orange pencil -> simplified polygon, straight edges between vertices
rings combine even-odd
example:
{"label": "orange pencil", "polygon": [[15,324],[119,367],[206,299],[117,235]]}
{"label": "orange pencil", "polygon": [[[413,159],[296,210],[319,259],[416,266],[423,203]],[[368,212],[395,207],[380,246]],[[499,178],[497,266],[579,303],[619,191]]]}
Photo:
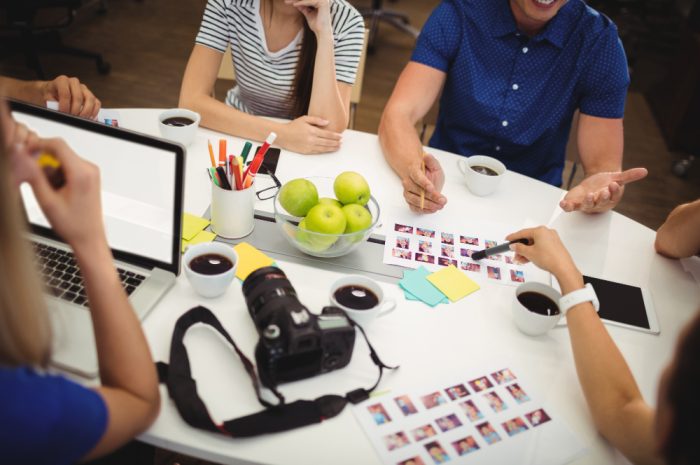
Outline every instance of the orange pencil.
{"label": "orange pencil", "polygon": [[210,140],[208,140],[208,147],[210,158],[211,163],[212,167],[216,168],[216,163],[215,159],[212,145]]}
{"label": "orange pencil", "polygon": [[224,167],[225,169],[226,163],[226,153],[227,143],[225,139],[220,139],[219,144],[219,166]]}

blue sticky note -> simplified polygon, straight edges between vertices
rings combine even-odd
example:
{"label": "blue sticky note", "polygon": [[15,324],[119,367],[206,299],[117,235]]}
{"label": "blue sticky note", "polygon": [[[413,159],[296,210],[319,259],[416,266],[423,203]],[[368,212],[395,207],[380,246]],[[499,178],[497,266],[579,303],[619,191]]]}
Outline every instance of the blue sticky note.
{"label": "blue sticky note", "polygon": [[426,278],[431,272],[422,266],[414,271],[408,270],[404,272],[404,277],[399,282],[400,287],[405,291],[413,295],[419,300],[432,307],[436,306],[446,300],[446,296],[431,283]]}

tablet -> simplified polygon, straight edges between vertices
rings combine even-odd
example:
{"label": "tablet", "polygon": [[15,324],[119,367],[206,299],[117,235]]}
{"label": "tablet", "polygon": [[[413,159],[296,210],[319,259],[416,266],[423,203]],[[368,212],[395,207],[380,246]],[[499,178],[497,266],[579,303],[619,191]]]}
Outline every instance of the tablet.
{"label": "tablet", "polygon": [[592,284],[600,303],[599,316],[606,323],[653,334],[659,334],[660,330],[653,303],[650,294],[647,289],[625,284],[587,276],[583,275],[584,282]]}

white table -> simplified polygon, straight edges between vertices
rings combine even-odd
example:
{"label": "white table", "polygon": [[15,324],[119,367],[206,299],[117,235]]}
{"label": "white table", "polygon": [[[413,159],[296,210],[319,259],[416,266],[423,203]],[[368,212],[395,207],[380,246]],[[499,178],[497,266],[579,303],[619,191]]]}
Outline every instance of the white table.
{"label": "white table", "polygon": [[[514,288],[486,283],[481,291],[457,303],[428,312],[423,304],[405,301],[397,285],[382,284],[385,294],[400,301],[398,310],[374,323],[367,332],[385,362],[401,364],[401,370],[386,375],[380,389],[407,387],[450,376],[478,361],[474,354],[487,354],[526,369],[527,378],[547,405],[558,413],[589,448],[589,453],[573,463],[599,465],[619,461],[619,456],[596,432],[577,380],[567,330],[561,327],[538,339],[519,334],[509,317]],[[553,222],[583,273],[649,288],[656,307],[662,334],[655,336],[613,327],[607,327],[630,366],[647,401],[655,404],[658,377],[671,356],[679,330],[693,315],[700,300],[700,290],[678,262],[662,258],[653,251],[654,231],[614,212],[599,215],[562,214]],[[330,421],[293,431],[249,439],[234,439],[190,428],[181,418],[163,386],[161,412],[155,423],[140,439],[151,444],[215,462],[249,464],[377,464],[381,463],[349,409]],[[508,172],[498,192],[487,198],[473,197],[464,185],[456,164],[458,156],[431,149],[446,170],[447,208],[430,218],[438,224],[445,217],[478,218],[511,224],[515,230],[523,226],[548,223],[563,191],[532,179]],[[349,168],[365,175],[386,219],[392,213],[406,213],[400,182],[385,162],[375,135],[348,130],[344,133],[342,148],[337,153],[310,157],[283,151],[276,174],[283,183],[296,177],[316,175],[333,176]],[[194,328],[185,338],[200,392],[215,420],[227,419],[261,410],[246,374],[234,353],[206,329]],[[196,296],[183,274],[143,324],[154,358],[167,361],[172,330],[176,319],[189,308],[202,304],[211,309],[250,357],[258,337],[237,282],[220,298],[207,300]],[[373,383],[377,373],[360,341],[348,368],[307,380],[281,386],[288,399],[311,398],[327,393],[340,393]],[[210,203],[210,185],[204,169],[210,164],[205,141],[226,138],[230,152],[243,148],[241,140],[201,128],[186,157],[185,211],[201,215]],[[305,304],[318,311],[327,303],[330,284],[341,275],[278,260]],[[122,109],[121,126],[158,136],[157,109]],[[258,203],[257,208],[272,209],[269,201]]]}

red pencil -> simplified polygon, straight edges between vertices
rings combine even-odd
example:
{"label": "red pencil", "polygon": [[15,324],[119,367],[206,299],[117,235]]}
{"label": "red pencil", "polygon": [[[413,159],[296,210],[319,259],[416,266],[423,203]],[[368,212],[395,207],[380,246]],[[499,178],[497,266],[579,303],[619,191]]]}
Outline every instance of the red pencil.
{"label": "red pencil", "polygon": [[271,132],[256,154],[250,165],[244,174],[243,181],[243,187],[247,188],[251,186],[269,148],[275,140],[277,136],[275,132]]}

